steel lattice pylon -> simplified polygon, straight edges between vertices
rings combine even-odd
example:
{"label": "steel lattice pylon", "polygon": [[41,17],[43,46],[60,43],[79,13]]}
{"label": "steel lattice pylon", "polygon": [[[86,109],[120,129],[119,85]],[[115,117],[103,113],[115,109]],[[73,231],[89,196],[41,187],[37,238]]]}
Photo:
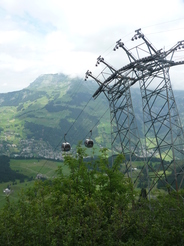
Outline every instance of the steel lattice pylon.
{"label": "steel lattice pylon", "polygon": [[[169,190],[177,190],[182,187],[183,182],[184,158],[184,135],[172,89],[169,73],[169,68],[173,66],[184,64],[184,61],[175,61],[174,55],[176,51],[184,48],[184,41],[180,41],[173,47],[167,51],[156,50],[150,42],[145,37],[139,28],[132,39],[138,41],[138,45],[131,49],[131,53],[120,40],[116,42],[115,49],[122,48],[129,60],[128,64],[118,69],[114,68],[110,65],[100,56],[97,60],[97,65],[101,63],[106,65],[98,77],[93,76],[91,72],[87,70],[86,77],[91,76],[100,86],[93,96],[95,98],[103,91],[109,102],[111,117],[112,132],[111,135],[111,143],[113,150],[124,153],[126,157],[125,173],[129,176],[132,170],[131,165],[132,161],[137,157],[142,158],[143,166],[141,170],[131,175],[133,183],[137,184],[137,180],[140,187],[148,188],[148,194],[155,186],[167,188]],[[139,83],[142,100],[142,106],[144,129],[144,141],[140,140],[132,103],[130,87],[137,83]]]}

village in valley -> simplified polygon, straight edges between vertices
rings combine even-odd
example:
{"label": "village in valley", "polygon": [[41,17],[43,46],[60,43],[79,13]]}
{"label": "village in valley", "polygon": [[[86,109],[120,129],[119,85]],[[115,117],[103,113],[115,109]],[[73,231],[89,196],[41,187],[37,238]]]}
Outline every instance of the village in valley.
{"label": "village in valley", "polygon": [[39,141],[32,138],[33,139],[30,139],[20,140],[20,142],[18,146],[16,144],[7,142],[4,141],[0,143],[0,150],[3,155],[6,155],[12,158],[40,158],[56,160],[63,160],[62,153],[59,149],[59,147],[57,150],[53,150],[52,146],[47,142],[47,143],[42,140]]}

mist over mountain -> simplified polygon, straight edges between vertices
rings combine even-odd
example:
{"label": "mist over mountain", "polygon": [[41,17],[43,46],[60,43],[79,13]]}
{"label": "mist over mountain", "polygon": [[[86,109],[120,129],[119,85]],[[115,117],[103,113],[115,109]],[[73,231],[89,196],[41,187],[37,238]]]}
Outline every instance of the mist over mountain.
{"label": "mist over mountain", "polygon": [[[61,145],[66,134],[66,140],[71,143],[73,149],[79,141],[84,141],[89,135],[91,130],[95,146],[99,148],[101,146],[110,148],[110,134],[111,130],[109,110],[109,106],[107,98],[101,93],[99,97],[95,100],[91,97],[99,86],[93,81],[85,81],[80,78],[72,78],[63,74],[46,74],[40,76],[25,89],[19,91],[0,94],[0,111],[1,115],[0,124],[0,155],[32,157],[42,157],[54,159],[61,159]],[[131,89],[134,109],[140,134],[143,135],[142,114],[142,107],[139,89]],[[183,111],[184,99],[184,91],[174,91],[176,101],[182,122],[184,122],[184,115]]]}

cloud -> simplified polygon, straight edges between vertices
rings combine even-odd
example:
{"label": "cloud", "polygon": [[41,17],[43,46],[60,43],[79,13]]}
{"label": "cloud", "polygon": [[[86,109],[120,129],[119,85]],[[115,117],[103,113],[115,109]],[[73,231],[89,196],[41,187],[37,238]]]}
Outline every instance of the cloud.
{"label": "cloud", "polygon": [[[70,0],[66,1],[50,0],[39,0],[26,1],[24,0],[1,0],[0,5],[0,22],[1,20],[0,33],[1,37],[0,44],[0,64],[1,82],[7,84],[6,91],[17,90],[27,87],[38,75],[46,73],[57,73],[61,72],[75,76],[76,75],[83,77],[87,69],[95,69],[96,58],[101,54],[112,64],[116,67],[123,65],[123,62],[127,62],[123,57],[123,53],[114,53],[113,48],[117,40],[121,38],[127,47],[130,48],[136,45],[131,42],[131,38],[134,34],[134,30],[141,27],[143,32],[157,49],[163,48],[167,50],[171,47],[178,41],[184,39],[183,35],[184,27],[184,2],[181,0],[156,0],[151,3],[145,0],[131,0],[127,1],[117,0],[112,1],[98,0]],[[173,73],[174,78],[178,77],[177,73]],[[179,60],[183,58],[183,54],[180,54]],[[180,84],[184,84],[180,76]],[[5,91],[2,87],[0,92]],[[181,69],[178,69],[182,75]]]}

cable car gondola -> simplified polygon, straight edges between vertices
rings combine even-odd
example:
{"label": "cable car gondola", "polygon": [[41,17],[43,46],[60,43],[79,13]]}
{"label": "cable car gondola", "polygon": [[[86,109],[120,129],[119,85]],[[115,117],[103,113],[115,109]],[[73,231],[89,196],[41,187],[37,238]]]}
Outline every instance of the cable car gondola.
{"label": "cable car gondola", "polygon": [[69,143],[67,142],[66,141],[65,136],[67,135],[65,134],[64,138],[65,142],[63,144],[62,142],[61,150],[65,152],[67,152],[71,150],[71,147]]}
{"label": "cable car gondola", "polygon": [[[90,148],[94,147],[93,146],[93,140],[91,138],[87,138],[89,139],[86,139],[84,143],[85,145],[85,147]],[[92,130],[90,131],[91,133],[92,136]]]}

